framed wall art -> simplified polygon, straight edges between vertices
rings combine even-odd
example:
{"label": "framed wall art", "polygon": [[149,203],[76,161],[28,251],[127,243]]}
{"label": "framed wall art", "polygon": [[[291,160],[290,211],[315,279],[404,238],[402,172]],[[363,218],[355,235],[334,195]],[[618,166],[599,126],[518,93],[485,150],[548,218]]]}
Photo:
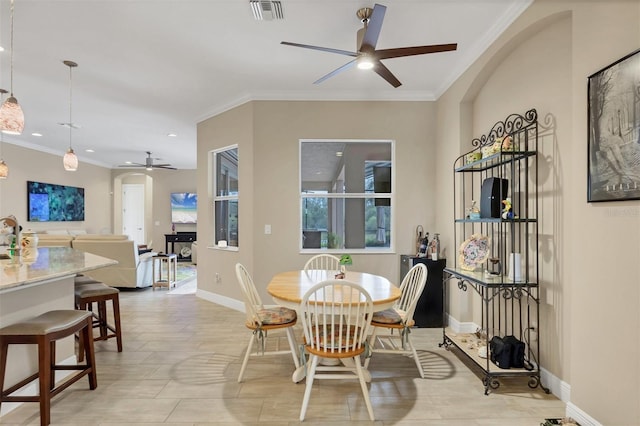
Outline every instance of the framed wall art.
{"label": "framed wall art", "polygon": [[588,202],[635,200],[640,199],[640,50],[637,50],[611,64],[588,77]]}

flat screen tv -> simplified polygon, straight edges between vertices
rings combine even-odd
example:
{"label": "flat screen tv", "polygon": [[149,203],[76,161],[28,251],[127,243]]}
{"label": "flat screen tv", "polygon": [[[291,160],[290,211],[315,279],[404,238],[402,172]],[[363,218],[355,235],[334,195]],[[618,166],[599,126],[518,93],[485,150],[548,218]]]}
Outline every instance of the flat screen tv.
{"label": "flat screen tv", "polygon": [[85,207],[84,188],[30,181],[27,182],[28,221],[37,222],[62,221],[84,221],[85,217]]}
{"label": "flat screen tv", "polygon": [[183,224],[195,224],[197,221],[197,194],[189,192],[171,193],[171,209],[172,223]]}

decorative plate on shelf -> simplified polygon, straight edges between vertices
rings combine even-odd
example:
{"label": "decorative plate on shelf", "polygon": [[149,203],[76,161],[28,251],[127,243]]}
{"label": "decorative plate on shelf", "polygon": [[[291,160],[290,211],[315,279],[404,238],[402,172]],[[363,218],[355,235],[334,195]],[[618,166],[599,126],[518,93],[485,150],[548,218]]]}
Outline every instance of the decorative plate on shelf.
{"label": "decorative plate on shelf", "polygon": [[185,258],[191,256],[192,253],[190,248],[185,246],[184,248],[183,246],[180,252],[180,255]]}
{"label": "decorative plate on shelf", "polygon": [[465,270],[472,271],[476,269],[476,267],[483,263],[488,259],[490,250],[489,251],[490,245],[489,237],[479,234],[475,234],[462,243],[459,249],[459,259],[460,267]]}

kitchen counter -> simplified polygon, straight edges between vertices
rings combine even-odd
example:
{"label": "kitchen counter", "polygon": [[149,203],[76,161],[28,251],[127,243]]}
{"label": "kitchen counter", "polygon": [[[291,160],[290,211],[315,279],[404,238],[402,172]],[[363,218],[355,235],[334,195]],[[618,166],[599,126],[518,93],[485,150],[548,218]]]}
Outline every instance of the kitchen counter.
{"label": "kitchen counter", "polygon": [[42,247],[37,249],[37,256],[22,256],[11,259],[0,260],[1,269],[0,274],[0,294],[16,290],[22,287],[37,285],[61,277],[73,275],[117,263],[117,261],[66,247]]}

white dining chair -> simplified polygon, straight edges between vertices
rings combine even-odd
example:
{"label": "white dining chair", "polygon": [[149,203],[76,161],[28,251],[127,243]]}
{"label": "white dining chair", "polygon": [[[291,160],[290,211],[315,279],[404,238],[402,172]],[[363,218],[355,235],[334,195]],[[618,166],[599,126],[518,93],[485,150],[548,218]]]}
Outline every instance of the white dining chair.
{"label": "white dining chair", "polygon": [[[296,342],[293,328],[297,322],[297,315],[295,310],[280,306],[269,308],[265,308],[249,272],[242,264],[236,263],[236,276],[243,293],[246,313],[246,327],[252,331],[238,378],[238,382],[242,382],[244,374],[249,358],[253,356],[274,355],[291,354],[296,368],[300,367]],[[286,337],[288,341],[289,349],[280,349],[280,336],[274,336],[277,340],[273,350],[267,344],[268,332],[285,329]],[[255,352],[251,352],[256,341],[259,346]]]}
{"label": "white dining chair", "polygon": [[312,257],[308,260],[304,266],[304,271],[315,270],[319,270],[334,271],[338,272],[340,269],[340,258],[330,254],[319,254]]}
{"label": "white dining chair", "polygon": [[[365,354],[367,337],[373,312],[373,304],[370,294],[358,284],[340,279],[331,279],[316,284],[307,291],[302,299],[299,311],[300,319],[303,324],[305,343],[305,351],[310,355],[307,364],[306,385],[300,415],[300,421],[304,421],[314,381],[318,379],[358,379],[361,387],[363,396],[371,421],[375,420],[360,355]],[[319,365],[320,359],[349,359],[353,361],[347,366],[342,364],[334,366]]]}
{"label": "white dining chair", "polygon": [[[374,313],[371,323],[373,331],[368,340],[372,357],[376,353],[392,353],[412,356],[420,373],[420,377],[424,379],[424,371],[416,350],[410,338],[410,330],[414,323],[413,317],[416,306],[425,286],[428,272],[424,264],[419,263],[412,267],[405,276],[400,286],[401,296],[392,308]],[[364,367],[368,369],[371,357],[365,359]]]}

